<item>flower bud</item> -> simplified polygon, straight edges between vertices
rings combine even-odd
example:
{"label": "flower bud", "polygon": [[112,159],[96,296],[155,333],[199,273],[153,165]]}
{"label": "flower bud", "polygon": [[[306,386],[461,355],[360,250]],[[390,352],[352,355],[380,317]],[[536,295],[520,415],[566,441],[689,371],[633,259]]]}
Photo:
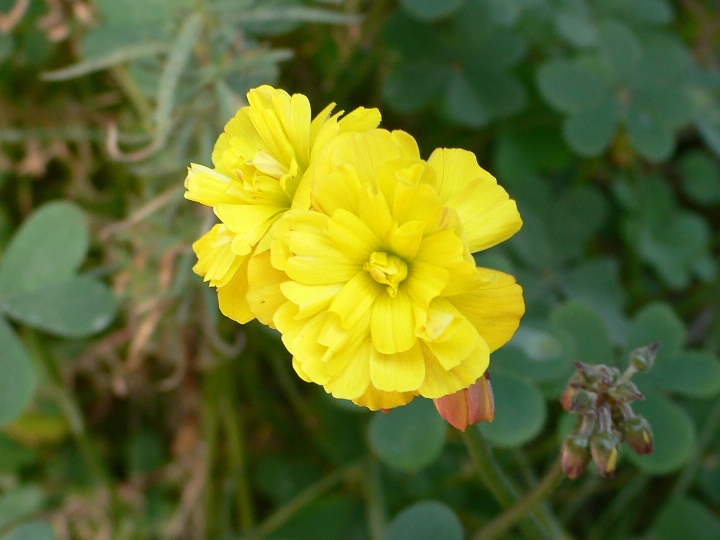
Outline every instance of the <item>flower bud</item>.
{"label": "flower bud", "polygon": [[651,426],[647,420],[642,416],[638,415],[625,421],[620,426],[627,442],[639,455],[650,454],[653,450],[653,444],[654,438]]}
{"label": "flower bud", "polygon": [[493,421],[495,412],[494,399],[489,375],[487,371],[486,374],[482,376],[470,387],[434,400],[434,404],[440,415],[449,423],[461,431],[465,431],[468,426],[483,421]]}
{"label": "flower bud", "polygon": [[631,352],[630,357],[630,365],[635,368],[639,372],[643,372],[649,370],[654,364],[656,354],[660,345],[658,341],[656,343],[646,346],[638,348]]}
{"label": "flower bud", "polygon": [[593,460],[598,467],[602,477],[613,476],[617,463],[619,455],[619,441],[616,435],[611,432],[600,431],[593,436],[590,442],[590,448]]}
{"label": "flower bud", "polygon": [[591,455],[589,448],[589,442],[588,438],[575,433],[570,435],[565,439],[562,450],[561,463],[566,476],[572,479],[578,478],[585,472],[590,461]]}
{"label": "flower bud", "polygon": [[570,400],[570,405],[567,410],[580,414],[586,413],[594,409],[597,403],[598,395],[594,392],[588,390],[578,389],[572,396]]}
{"label": "flower bud", "polygon": [[621,380],[609,390],[609,395],[618,402],[625,403],[637,400],[644,400],[644,396],[633,382],[629,380]]}

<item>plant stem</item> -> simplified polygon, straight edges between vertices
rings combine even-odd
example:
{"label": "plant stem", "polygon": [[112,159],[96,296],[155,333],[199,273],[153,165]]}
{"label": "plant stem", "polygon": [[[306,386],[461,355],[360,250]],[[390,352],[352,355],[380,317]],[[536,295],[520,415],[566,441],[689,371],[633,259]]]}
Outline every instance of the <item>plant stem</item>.
{"label": "plant stem", "polygon": [[502,537],[510,528],[521,520],[546,498],[560,484],[564,477],[560,459],[558,458],[540,482],[529,492],[503,513],[477,532],[472,540],[490,540]]}
{"label": "plant stem", "polygon": [[364,460],[360,460],[338,469],[329,475],[307,488],[272,514],[262,523],[253,530],[246,534],[239,537],[237,540],[261,540],[269,535],[287,522],[303,508],[309,504],[343,480],[350,476],[362,471],[363,463]]}
{"label": "plant stem", "polygon": [[[473,462],[477,473],[481,480],[504,509],[511,508],[520,497],[517,491],[495,460],[489,447],[477,427],[472,426],[466,431],[460,433]],[[527,538],[534,539],[538,538],[552,540],[551,536],[542,526],[535,515],[518,522],[519,526]]]}
{"label": "plant stem", "polygon": [[365,487],[367,506],[367,516],[370,532],[370,538],[373,540],[381,540],[386,526],[386,511],[379,468],[377,461],[374,457],[370,457],[368,461],[366,473],[363,478]]}

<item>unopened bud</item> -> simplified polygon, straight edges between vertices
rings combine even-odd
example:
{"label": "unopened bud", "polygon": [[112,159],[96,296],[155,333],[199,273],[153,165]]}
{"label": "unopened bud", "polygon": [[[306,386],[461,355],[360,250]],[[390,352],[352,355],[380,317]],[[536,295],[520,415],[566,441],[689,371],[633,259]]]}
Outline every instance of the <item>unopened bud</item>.
{"label": "unopened bud", "polygon": [[619,441],[616,435],[611,432],[600,431],[593,436],[590,442],[590,448],[593,459],[603,477],[613,476],[617,463],[619,455]]}
{"label": "unopened bud", "polygon": [[591,453],[589,447],[589,442],[588,438],[578,434],[570,434],[565,440],[563,445],[561,461],[564,473],[571,479],[575,479],[581,476],[586,470],[591,458]]}
{"label": "unopened bud", "polygon": [[578,389],[572,396],[570,400],[570,405],[568,411],[580,414],[587,413],[595,408],[597,401],[598,395],[594,392],[582,389]]}
{"label": "unopened bud", "polygon": [[642,416],[638,415],[625,421],[621,424],[621,428],[627,442],[639,455],[650,454],[653,450],[653,444],[654,438],[651,426],[647,420]]}
{"label": "unopened bud", "polygon": [[434,404],[440,415],[449,423],[461,431],[465,431],[468,426],[483,421],[493,421],[495,412],[494,399],[489,373],[484,374],[472,385],[468,388],[434,400]]}
{"label": "unopened bud", "polygon": [[639,372],[643,372],[651,369],[654,363],[656,354],[660,345],[658,341],[656,343],[646,346],[638,348],[631,352],[630,357],[630,365],[635,368]]}
{"label": "unopened bud", "polygon": [[575,394],[578,390],[578,388],[572,386],[568,386],[563,393],[560,399],[560,401],[564,410],[569,411],[572,403],[572,399]]}
{"label": "unopened bud", "polygon": [[615,400],[620,403],[628,403],[637,400],[644,400],[644,396],[633,382],[629,380],[621,380],[609,390],[609,395]]}

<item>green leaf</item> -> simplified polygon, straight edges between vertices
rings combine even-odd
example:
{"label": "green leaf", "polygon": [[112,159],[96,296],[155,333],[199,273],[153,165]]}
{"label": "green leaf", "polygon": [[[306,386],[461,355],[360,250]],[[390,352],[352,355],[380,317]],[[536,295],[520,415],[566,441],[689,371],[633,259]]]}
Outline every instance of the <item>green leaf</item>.
{"label": "green leaf", "polygon": [[0,495],[0,530],[6,527],[13,522],[24,518],[37,512],[43,507],[46,498],[45,494],[41,488],[35,485],[29,484],[15,488]]}
{"label": "green leaf", "polygon": [[491,380],[495,402],[495,418],[493,422],[484,422],[468,429],[479,429],[495,445],[501,447],[518,447],[528,442],[537,436],[544,426],[547,414],[545,400],[537,386],[521,377],[500,371],[494,371]]}
{"label": "green leaf", "polygon": [[82,57],[87,60],[105,57],[128,45],[137,44],[144,41],[162,41],[170,37],[176,18],[172,15],[178,4],[175,0],[154,0],[150,2],[142,0],[97,0],[93,3],[101,12],[103,21],[100,25],[91,27],[85,35],[82,50]]}
{"label": "green leaf", "polygon": [[83,262],[89,246],[89,237],[83,213],[75,204],[65,201],[56,201],[41,206],[31,215],[15,234],[0,263],[0,294],[5,293],[31,290],[47,284],[59,282],[73,275]]}
{"label": "green leaf", "polygon": [[383,540],[461,540],[465,537],[462,525],[459,519],[452,509],[445,504],[437,501],[422,501],[405,509],[396,516],[388,526],[383,535]]}
{"label": "green leaf", "polygon": [[686,194],[695,202],[702,205],[711,205],[720,203],[720,165],[704,151],[700,150],[691,150],[683,155],[679,164],[683,182],[682,187]]}
{"label": "green leaf", "polygon": [[537,84],[542,95],[553,107],[566,112],[576,112],[601,103],[606,100],[610,92],[610,88],[607,82],[583,64],[571,60],[555,59],[540,66],[537,73]]}
{"label": "green leaf", "polygon": [[554,325],[571,335],[575,344],[575,359],[590,364],[614,364],[613,358],[612,344],[606,327],[600,315],[588,305],[575,301],[568,301],[556,307],[550,315],[550,319]]}
{"label": "green leaf", "polygon": [[558,197],[548,215],[549,233],[553,239],[555,252],[558,257],[564,261],[580,258],[583,254],[586,243],[594,237],[605,223],[607,216],[607,203],[601,192],[596,188],[589,186],[573,186]]}
{"label": "green leaf", "polygon": [[603,153],[610,145],[616,133],[618,124],[618,109],[614,100],[606,99],[598,104],[579,110],[568,117],[563,125],[563,133],[570,147],[579,155],[585,157],[594,157]]}
{"label": "green leaf", "polygon": [[715,513],[696,500],[686,497],[676,499],[672,498],[662,507],[655,520],[652,528],[654,538],[661,540],[715,540],[720,537],[720,521]]}
{"label": "green leaf", "polygon": [[666,160],[672,155],[675,145],[674,129],[661,122],[641,103],[633,102],[630,107],[627,118],[627,126],[630,142],[639,154],[650,161],[659,162]]}
{"label": "green leaf", "polygon": [[390,74],[383,87],[383,97],[389,107],[397,112],[405,114],[416,112],[430,103],[446,83],[450,73],[445,65],[434,62],[421,62],[401,62],[394,71]]}
{"label": "green leaf", "polygon": [[506,117],[519,112],[526,106],[527,96],[523,85],[515,76],[503,71],[489,70],[476,71],[466,65],[466,74],[468,80],[486,109],[496,118]]}
{"label": "green leaf", "polygon": [[674,82],[659,83],[656,78],[649,82],[635,88],[633,92],[633,108],[649,115],[658,123],[672,129],[676,129],[684,126],[690,122],[695,111],[688,92],[686,88]]}
{"label": "green leaf", "polygon": [[434,462],[440,455],[444,446],[447,429],[447,424],[437,412],[431,400],[416,398],[408,405],[394,409],[387,413],[376,412],[369,425],[370,446],[380,459],[388,465],[399,469],[410,470],[420,469]]}
{"label": "green leaf", "polygon": [[49,284],[31,291],[14,294],[6,298],[3,309],[9,316],[18,321],[48,332],[68,337],[84,337],[98,332],[106,328],[114,318],[117,308],[117,302],[111,291],[103,284],[88,276],[76,276],[62,282]]}
{"label": "green leaf", "polygon": [[401,7],[414,17],[424,21],[434,21],[448,17],[462,7],[465,0],[447,0],[440,2],[433,0],[400,0]]}
{"label": "green leaf", "polygon": [[358,514],[362,515],[362,508],[357,501],[346,497],[333,496],[321,499],[313,502],[303,507],[271,535],[267,536],[267,540],[310,540],[338,538],[348,538],[353,529],[357,529],[357,520],[353,518]]}
{"label": "green leaf", "polygon": [[598,34],[598,50],[601,58],[614,75],[617,81],[627,81],[633,76],[642,57],[642,47],[636,36],[625,24],[615,21],[607,21],[599,25]]}
{"label": "green leaf", "polygon": [[574,369],[573,361],[574,345],[568,334],[541,322],[532,322],[524,321],[513,337],[510,343],[492,354],[491,367],[497,367],[520,376],[525,376],[539,382],[551,381],[568,377]]}
{"label": "green leaf", "polygon": [[686,341],[686,331],[682,322],[668,304],[658,302],[648,305],[638,312],[632,319],[627,348],[628,353],[638,347],[649,345],[656,342],[661,344],[656,356],[656,364],[674,359],[681,351]]}
{"label": "green leaf", "polygon": [[16,526],[6,533],[0,536],[0,540],[55,540],[56,536],[53,527],[48,523],[40,521],[30,521]]}
{"label": "green leaf", "polygon": [[645,392],[646,400],[633,403],[633,408],[635,412],[642,415],[648,420],[652,427],[654,435],[654,448],[651,454],[640,456],[626,448],[627,454],[631,461],[648,473],[662,475],[678,470],[684,466],[691,456],[696,444],[696,434],[692,420],[684,410],[672,401],[658,393],[647,391],[641,387],[641,391]]}
{"label": "green leaf", "polygon": [[302,456],[290,458],[284,454],[262,457],[255,465],[255,483],[263,495],[267,497],[277,505],[281,505],[321,478],[320,470],[310,461],[305,461]]}
{"label": "green leaf", "polygon": [[448,117],[456,123],[467,127],[478,128],[487,125],[490,121],[492,116],[485,106],[480,100],[478,95],[467,80],[462,73],[451,73],[450,80],[444,96],[444,107]]}
{"label": "green leaf", "polygon": [[34,394],[36,385],[36,378],[32,362],[24,346],[15,335],[11,328],[4,319],[0,316],[0,427],[4,426],[18,417],[26,407]]}
{"label": "green leaf", "polygon": [[555,21],[555,25],[559,34],[571,44],[579,48],[585,48],[594,46],[597,42],[598,36],[597,28],[588,11],[583,12],[567,10],[565,11],[558,11]]}
{"label": "green leaf", "polygon": [[653,368],[646,373],[637,376],[636,382],[641,385],[646,384],[655,386],[671,392],[676,392],[694,398],[706,398],[714,396],[720,391],[720,361],[715,355],[708,351],[685,351],[667,360],[657,362]]}
{"label": "green leaf", "polygon": [[674,13],[671,5],[665,0],[601,0],[595,4],[603,11],[609,14],[638,23],[642,23],[652,25],[664,25],[670,23],[674,17]]}
{"label": "green leaf", "polygon": [[596,310],[603,320],[608,329],[613,342],[617,344],[625,343],[627,332],[627,322],[623,312],[624,300],[624,291],[620,279],[620,268],[617,260],[608,257],[585,260],[574,268],[566,272],[561,281],[564,291],[570,299],[576,300],[587,304]]}
{"label": "green leaf", "polygon": [[696,117],[694,123],[695,126],[702,138],[704,142],[710,149],[714,153],[716,157],[720,158],[720,125],[717,121],[713,121],[703,117]]}

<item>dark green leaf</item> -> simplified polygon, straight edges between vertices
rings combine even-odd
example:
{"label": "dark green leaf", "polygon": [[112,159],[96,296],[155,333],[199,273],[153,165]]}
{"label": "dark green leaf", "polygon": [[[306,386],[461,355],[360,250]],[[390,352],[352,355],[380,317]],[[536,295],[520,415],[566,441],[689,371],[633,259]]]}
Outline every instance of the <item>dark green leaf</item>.
{"label": "dark green leaf", "polygon": [[436,501],[422,501],[405,509],[396,516],[388,526],[383,536],[383,540],[463,540],[464,534],[462,524],[452,509],[443,503]]}
{"label": "dark green leaf", "polygon": [[659,121],[642,103],[633,102],[628,112],[627,123],[628,134],[633,147],[644,157],[650,161],[659,162],[666,160],[672,155],[675,145],[674,130],[664,123]]}
{"label": "dark green leaf", "polygon": [[509,73],[498,71],[475,71],[467,68],[467,78],[473,88],[486,108],[494,117],[499,118],[511,115],[520,112],[526,105],[527,97],[524,87],[518,79]]}
{"label": "dark green leaf", "polygon": [[555,21],[556,28],[559,34],[567,40],[571,44],[577,47],[582,48],[594,46],[597,42],[598,34],[596,26],[589,13],[581,11],[567,10],[567,11],[558,11]]}
{"label": "dark green leaf", "polygon": [[72,203],[64,201],[57,201],[39,207],[22,226],[15,235],[0,261],[0,294],[12,292],[29,291],[44,285],[64,280],[69,277],[80,267],[87,253],[89,242],[89,236],[82,211]]}
{"label": "dark green leaf", "polygon": [[640,390],[645,393],[646,400],[633,403],[633,408],[635,412],[644,416],[651,424],[654,435],[654,444],[653,453],[646,455],[640,456],[626,447],[623,449],[631,460],[648,473],[662,475],[682,468],[691,456],[696,444],[696,434],[692,420],[682,408],[667,398],[655,392],[648,391],[641,385]]}
{"label": "dark green leaf", "polygon": [[0,536],[0,540],[55,540],[56,536],[53,528],[49,523],[38,521],[30,521],[16,526],[6,533]]}
{"label": "dark green leaf", "polygon": [[567,60],[552,60],[540,66],[537,75],[537,83],[543,97],[556,108],[568,112],[576,112],[597,105],[606,100],[610,91],[609,84],[583,64]]}
{"label": "dark green leaf", "polygon": [[637,384],[650,384],[672,392],[676,392],[694,398],[707,398],[716,395],[720,390],[720,360],[713,354],[707,351],[685,351],[668,360],[657,362],[653,368],[645,374],[637,376]]}
{"label": "dark green leaf", "polygon": [[639,41],[632,31],[625,24],[615,21],[607,21],[599,25],[598,34],[598,44],[600,56],[606,65],[614,75],[617,81],[628,81],[635,72],[642,56],[642,47]]}
{"label": "dark green leaf", "polygon": [[17,520],[22,519],[39,511],[45,503],[46,496],[42,489],[36,485],[26,484],[8,491],[0,495],[0,531],[11,523]]}
{"label": "dark green leaf", "polygon": [[699,150],[693,150],[684,154],[680,162],[680,167],[683,183],[683,188],[685,192],[694,202],[704,205],[710,205],[720,203],[720,165],[706,152]]}
{"label": "dark green leaf", "polygon": [[552,211],[548,213],[549,231],[554,243],[554,247],[557,257],[565,261],[578,258],[582,255],[587,242],[591,240],[605,223],[607,216],[607,203],[601,192],[597,189],[589,186],[574,186],[560,195],[553,205]]}
{"label": "dark green leaf", "polygon": [[24,346],[15,335],[11,328],[4,319],[0,316],[0,427],[4,426],[19,416],[25,408],[34,394],[36,383],[36,378],[32,362]]}
{"label": "dark green leaf", "polygon": [[394,409],[387,413],[377,412],[372,418],[369,427],[370,445],[379,458],[388,465],[400,469],[413,470],[422,468],[430,464],[440,456],[445,442],[447,423],[439,416],[431,400],[416,398],[408,405]]}
{"label": "dark green leaf", "polygon": [[585,157],[592,157],[602,154],[609,146],[612,141],[617,130],[618,120],[617,106],[614,100],[606,99],[600,103],[580,110],[570,115],[564,123],[563,132],[570,147],[579,155]]}
{"label": "dark green leaf", "polygon": [[510,343],[493,354],[491,366],[500,368],[505,371],[521,376],[529,377],[538,382],[550,381],[567,377],[574,369],[573,361],[574,344],[568,334],[544,323],[524,320]]}
{"label": "dark green leaf", "polygon": [[683,497],[676,499],[671,499],[665,504],[656,517],[653,527],[654,537],[660,540],[715,540],[720,537],[720,520],[712,511],[697,501],[688,497]]}
{"label": "dark green leaf", "polygon": [[49,284],[31,291],[14,294],[7,297],[3,309],[9,316],[18,321],[48,332],[68,337],[84,337],[98,332],[106,328],[114,318],[117,308],[117,303],[113,294],[106,286],[89,276],[76,276],[62,282]]}
{"label": "dark green leaf", "polygon": [[665,25],[673,20],[674,15],[672,6],[665,0],[598,0],[594,3],[604,12],[610,14],[638,23],[642,23],[652,25]]}
{"label": "dark green leaf", "polygon": [[594,309],[583,303],[575,301],[568,301],[555,308],[551,314],[550,318],[553,324],[562,329],[573,337],[575,345],[575,359],[590,364],[613,364],[612,344],[606,327],[601,317]]}
{"label": "dark green leaf", "polygon": [[465,0],[448,0],[441,2],[434,0],[400,0],[400,4],[408,13],[417,18],[424,21],[433,21],[445,18],[457,11],[461,7]]}
{"label": "dark green leaf", "polygon": [[640,310],[632,319],[630,333],[628,339],[627,353],[638,347],[649,345],[656,342],[660,343],[655,362],[659,363],[671,360],[679,354],[685,344],[686,336],[686,331],[682,322],[669,305],[657,302],[649,305]]}
{"label": "dark green leaf", "polygon": [[491,381],[495,402],[495,418],[493,422],[484,422],[476,426],[472,426],[468,429],[479,429],[495,445],[501,447],[518,447],[528,442],[538,435],[544,426],[547,414],[545,400],[537,386],[521,377],[500,371],[493,371]]}
{"label": "dark green leaf", "polygon": [[492,116],[462,73],[453,73],[450,78],[449,84],[444,96],[444,107],[447,114],[451,120],[461,125],[473,128],[478,128],[488,124]]}
{"label": "dark green leaf", "polygon": [[421,62],[401,62],[388,78],[383,87],[383,96],[389,107],[400,113],[412,113],[417,111],[430,103],[446,83],[450,73],[446,66],[436,63]]}

